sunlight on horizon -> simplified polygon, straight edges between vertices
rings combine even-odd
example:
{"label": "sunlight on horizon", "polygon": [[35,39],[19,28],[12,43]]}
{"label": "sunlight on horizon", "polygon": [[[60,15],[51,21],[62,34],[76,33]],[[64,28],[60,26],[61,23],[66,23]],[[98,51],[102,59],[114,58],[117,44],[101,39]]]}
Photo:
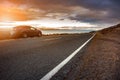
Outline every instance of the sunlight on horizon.
{"label": "sunlight on horizon", "polygon": [[43,27],[48,28],[54,28],[67,27],[94,27],[97,25],[91,25],[93,24],[79,22],[67,20],[62,21],[58,20],[50,19],[45,19],[41,20],[36,20],[22,21],[12,21],[4,22],[0,22],[0,28],[10,28],[20,25],[29,25],[35,27],[40,27],[45,28]]}

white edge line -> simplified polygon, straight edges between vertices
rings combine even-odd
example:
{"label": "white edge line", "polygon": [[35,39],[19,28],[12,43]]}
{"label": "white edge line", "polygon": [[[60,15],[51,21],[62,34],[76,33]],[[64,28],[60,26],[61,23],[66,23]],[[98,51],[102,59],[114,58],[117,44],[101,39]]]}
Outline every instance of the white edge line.
{"label": "white edge line", "polygon": [[90,41],[91,41],[96,34],[95,34],[81,46],[76,50],[69,56],[58,65],[49,72],[42,78],[39,80],[50,80],[59,70],[71,60],[83,47]]}

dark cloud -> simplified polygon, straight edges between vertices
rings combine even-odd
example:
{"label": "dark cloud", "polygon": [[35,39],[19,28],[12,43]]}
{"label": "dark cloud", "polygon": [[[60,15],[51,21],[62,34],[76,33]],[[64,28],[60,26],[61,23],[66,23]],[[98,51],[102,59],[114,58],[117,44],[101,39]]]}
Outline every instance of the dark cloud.
{"label": "dark cloud", "polygon": [[[112,23],[110,22],[116,22],[117,20],[117,23],[120,19],[120,13],[119,15],[120,11],[120,0],[68,0],[71,2],[69,3],[70,2],[66,3],[70,6],[80,6],[90,10],[90,12],[92,12],[96,11],[96,14],[90,15],[90,17],[88,12],[88,14],[83,16],[84,15],[79,15],[79,14],[72,18],[80,21],[90,22],[94,23],[98,22],[99,23],[104,23],[102,22],[106,23],[104,22],[110,23],[108,22]],[[99,14],[103,14],[98,12],[100,12],[101,11],[106,11],[108,13],[105,17],[104,15],[99,17],[99,15],[95,17],[94,15]]]}
{"label": "dark cloud", "polygon": [[[81,21],[83,22],[96,23],[100,23],[98,24],[105,22],[103,23],[119,22],[120,18],[120,0],[6,0],[7,1],[17,4],[18,6],[22,5],[26,5],[30,7],[31,8],[39,9],[44,11],[44,15],[43,13],[42,16],[42,17],[59,18],[61,19],[59,20],[62,20],[66,18],[73,20]],[[36,15],[37,13],[37,15],[41,14],[39,11],[33,14]],[[1,2],[4,1],[5,1],[5,0],[1,0]],[[41,16],[38,16],[38,18],[41,17]]]}

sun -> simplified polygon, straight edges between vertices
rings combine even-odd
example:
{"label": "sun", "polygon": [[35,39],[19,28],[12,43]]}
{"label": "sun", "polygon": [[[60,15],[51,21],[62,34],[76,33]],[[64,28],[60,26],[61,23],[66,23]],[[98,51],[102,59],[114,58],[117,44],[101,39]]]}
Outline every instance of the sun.
{"label": "sun", "polygon": [[28,19],[27,12],[15,7],[7,7],[3,8],[5,7],[0,7],[0,21],[4,21],[2,22],[9,21],[20,21]]}
{"label": "sun", "polygon": [[2,15],[0,20],[5,22],[9,21],[13,21],[13,20],[12,16],[8,14],[4,14],[3,17]]}

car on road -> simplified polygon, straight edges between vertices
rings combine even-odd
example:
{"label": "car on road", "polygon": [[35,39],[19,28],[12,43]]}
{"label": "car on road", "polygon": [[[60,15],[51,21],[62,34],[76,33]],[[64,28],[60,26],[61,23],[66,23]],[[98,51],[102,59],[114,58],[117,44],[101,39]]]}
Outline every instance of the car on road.
{"label": "car on road", "polygon": [[13,27],[12,31],[10,33],[10,37],[13,38],[21,38],[34,37],[41,37],[42,36],[42,32],[38,29],[31,26],[23,25],[19,26]]}

